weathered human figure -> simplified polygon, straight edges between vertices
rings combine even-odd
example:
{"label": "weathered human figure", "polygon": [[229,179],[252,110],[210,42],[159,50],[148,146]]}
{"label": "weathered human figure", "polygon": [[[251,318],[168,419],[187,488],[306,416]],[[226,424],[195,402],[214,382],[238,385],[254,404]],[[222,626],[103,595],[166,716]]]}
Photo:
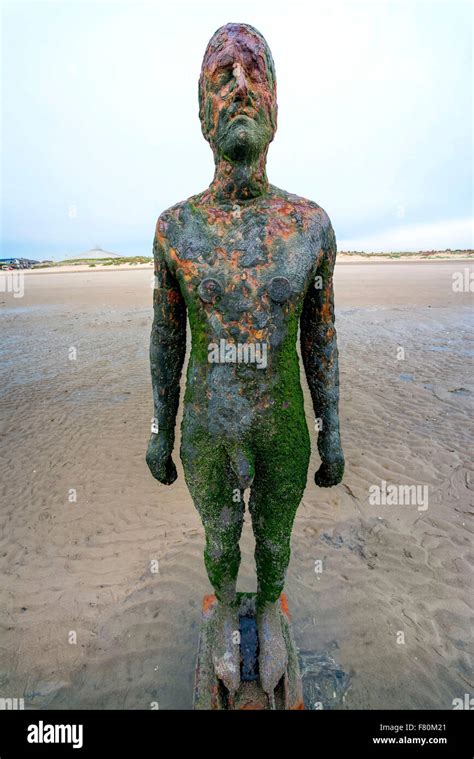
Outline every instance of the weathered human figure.
{"label": "weathered human figure", "polygon": [[[305,419],[296,345],[298,327],[301,323],[301,350],[316,417],[322,421],[317,444],[322,463],[315,475],[316,485],[327,488],[341,482],[344,469],[338,418],[339,382],[332,279],[336,253],[335,236],[327,214],[315,203],[279,189],[268,182],[265,166],[268,147],[275,134],[277,113],[275,69],[270,51],[262,35],[247,24],[228,24],[217,31],[206,48],[199,84],[201,128],[214,153],[216,175],[208,189],[164,211],[158,219],[154,244],[155,271],[154,312],[150,351],[155,414],[158,431],[151,435],[146,460],[155,479],[171,485],[177,477],[172,456],[175,422],[179,401],[179,382],[185,353],[186,311],[190,322],[192,342],[184,401],[181,455],[187,485],[205,526],[205,565],[219,603],[214,625],[213,659],[217,673],[233,695],[239,686],[239,647],[232,634],[239,626],[235,602],[245,490],[250,487],[249,507],[256,543],[256,558],[260,680],[265,691],[271,695],[288,663],[277,606],[290,556],[290,538],[294,518],[306,484],[311,444]],[[225,362],[211,361],[211,351],[225,342]],[[238,346],[247,348],[247,360],[236,359]],[[252,356],[265,356],[265,360],[251,361]]]}

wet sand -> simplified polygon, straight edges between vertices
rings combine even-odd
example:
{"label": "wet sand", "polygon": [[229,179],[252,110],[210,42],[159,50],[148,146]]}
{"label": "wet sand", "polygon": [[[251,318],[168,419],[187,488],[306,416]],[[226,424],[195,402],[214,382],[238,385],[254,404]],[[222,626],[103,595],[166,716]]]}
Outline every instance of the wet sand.
{"label": "wet sand", "polygon": [[[152,316],[152,270],[147,266],[119,271],[26,271],[24,298],[0,291],[1,339],[1,404],[0,661],[0,697],[25,697],[25,708],[103,708],[148,709],[156,700],[161,708],[190,709],[202,595],[210,591],[203,563],[203,530],[185,485],[177,454],[178,480],[170,489],[153,481],[143,460],[153,413],[147,347]],[[286,591],[303,665],[316,655],[328,656],[341,673],[344,686],[328,697],[325,708],[366,709],[452,709],[452,700],[472,692],[473,552],[472,543],[472,356],[472,294],[452,291],[452,274],[473,265],[468,262],[342,262],[337,264],[335,283],[341,375],[341,429],[347,464],[343,485],[321,490],[312,483],[318,460],[315,433],[307,488],[295,522]],[[425,511],[414,505],[370,505],[369,488],[382,482],[428,486],[429,504]],[[247,513],[242,541],[243,555],[239,590],[254,590],[253,541]],[[314,417],[303,375],[308,425],[313,429]],[[405,360],[397,359],[398,347],[404,348]],[[159,572],[150,571],[153,560],[159,561]]]}

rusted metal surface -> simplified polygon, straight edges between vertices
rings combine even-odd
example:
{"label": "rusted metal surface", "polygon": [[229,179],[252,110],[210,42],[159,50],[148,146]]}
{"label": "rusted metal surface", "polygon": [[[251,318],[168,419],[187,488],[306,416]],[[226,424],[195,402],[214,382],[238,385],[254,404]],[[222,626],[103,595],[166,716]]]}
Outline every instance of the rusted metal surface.
{"label": "rusted metal surface", "polygon": [[[234,697],[230,708],[228,694],[216,678],[212,662],[211,639],[209,631],[217,604],[216,595],[206,595],[203,599],[199,646],[196,664],[194,690],[194,708],[198,710],[227,710],[231,708],[237,710],[269,710],[268,697],[258,681],[258,658],[251,649],[241,646],[241,659],[240,664],[242,676],[240,686]],[[304,710],[302,684],[296,647],[292,632],[286,595],[282,594],[279,601],[279,607],[288,655],[288,667],[277,689],[274,707],[278,710]],[[238,594],[240,630],[243,640],[243,626],[248,620],[256,629],[255,614],[255,594]],[[256,673],[256,677],[246,676],[245,673]]]}
{"label": "rusted metal surface", "polygon": [[238,690],[238,655],[230,640],[237,624],[236,580],[240,562],[239,544],[245,507],[243,492],[250,487],[249,505],[256,542],[256,565],[258,582],[257,615],[260,643],[260,679],[269,695],[286,668],[286,652],[277,604],[285,583],[293,521],[305,487],[310,456],[310,440],[305,418],[296,344],[300,323],[302,356],[316,416],[320,421],[318,447],[322,461],[314,481],[324,488],[341,482],[344,466],[338,419],[339,380],[332,279],[336,253],[336,239],[327,213],[316,203],[270,185],[265,168],[268,148],[276,131],[277,115],[275,68],[267,42],[251,25],[229,23],[214,34],[205,52],[199,83],[199,105],[202,130],[214,153],[215,175],[208,189],[164,211],[157,222],[154,244],[155,270],[154,313],[150,352],[156,426],[149,443],[147,461],[154,478],[166,485],[174,483],[177,472],[172,457],[180,378],[185,353],[187,313],[192,335],[192,345],[187,375],[180,451],[186,482],[204,525],[206,536],[205,561],[209,579],[220,602],[214,625],[214,665],[230,691]]}

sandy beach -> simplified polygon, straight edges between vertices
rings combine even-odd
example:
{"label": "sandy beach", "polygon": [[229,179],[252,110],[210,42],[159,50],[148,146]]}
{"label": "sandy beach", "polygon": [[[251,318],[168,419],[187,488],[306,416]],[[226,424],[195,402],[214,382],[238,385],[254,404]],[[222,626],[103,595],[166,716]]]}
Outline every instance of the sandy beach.
{"label": "sandy beach", "polygon": [[[147,471],[145,453],[153,413],[148,351],[152,314],[152,268],[146,265],[116,271],[102,269],[25,271],[23,297],[0,291],[1,339],[1,484],[0,697],[24,697],[26,709],[147,709],[156,701],[161,709],[190,709],[202,596],[211,591],[203,564],[203,529],[186,487],[178,456],[180,415],[175,453],[179,479],[171,488],[158,484]],[[303,668],[307,675],[306,706],[313,709],[318,699],[329,709],[452,709],[453,700],[472,692],[473,563],[472,480],[472,293],[453,291],[453,273],[472,270],[472,261],[341,261],[336,265],[335,294],[341,377],[341,427],[347,470],[342,484],[330,490],[317,489],[312,480],[319,463],[315,432],[307,487],[295,523],[286,591]],[[384,483],[427,486],[428,505],[372,505],[369,488]],[[246,513],[239,590],[254,590],[253,541],[249,517]],[[314,416],[303,372],[308,427],[314,430]],[[319,693],[316,678],[326,686]]]}

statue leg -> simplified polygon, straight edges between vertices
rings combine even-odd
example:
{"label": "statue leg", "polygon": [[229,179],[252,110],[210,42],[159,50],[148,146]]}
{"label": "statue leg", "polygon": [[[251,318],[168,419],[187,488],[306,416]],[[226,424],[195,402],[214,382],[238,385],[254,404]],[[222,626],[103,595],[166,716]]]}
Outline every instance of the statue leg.
{"label": "statue leg", "polygon": [[310,455],[310,444],[306,423],[297,425],[292,435],[290,427],[286,427],[285,436],[276,439],[272,436],[258,446],[256,465],[256,477],[252,487],[249,505],[256,544],[255,553],[258,583],[257,606],[257,622],[259,634],[259,659],[260,679],[264,690],[271,697],[287,666],[287,652],[280,621],[279,598],[283,590],[286,573],[290,558],[290,544],[293,522],[305,488]]}
{"label": "statue leg", "polygon": [[236,583],[241,557],[239,545],[245,508],[243,497],[225,449],[201,431],[198,441],[183,434],[181,455],[187,484],[195,505],[201,517],[205,532],[205,564],[209,579],[219,602],[212,621],[211,643],[213,660],[216,673],[233,696],[240,684],[240,670],[239,619],[236,604]]}

